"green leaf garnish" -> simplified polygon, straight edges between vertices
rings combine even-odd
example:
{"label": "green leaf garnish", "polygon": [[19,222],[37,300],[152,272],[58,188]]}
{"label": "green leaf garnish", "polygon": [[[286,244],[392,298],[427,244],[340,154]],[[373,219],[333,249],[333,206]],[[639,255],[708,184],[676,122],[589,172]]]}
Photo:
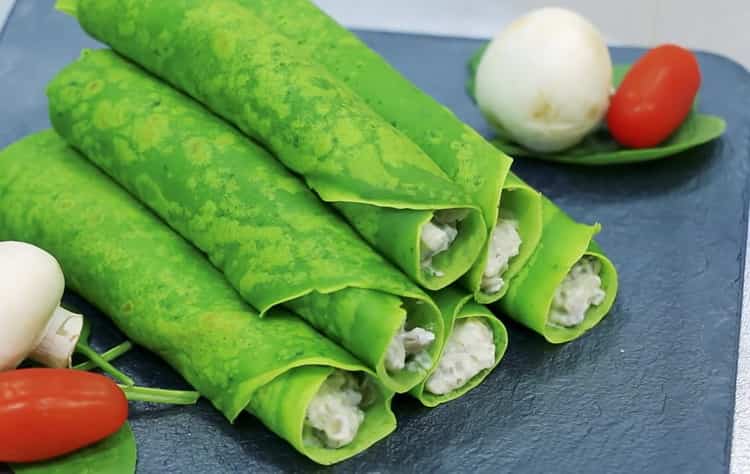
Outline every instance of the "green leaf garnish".
{"label": "green leaf garnish", "polygon": [[10,466],[16,474],[131,474],[136,471],[137,451],[136,442],[130,426],[126,423],[119,431],[105,440],[68,455],[45,462],[26,464],[14,464]]}
{"label": "green leaf garnish", "polygon": [[[111,362],[127,353],[133,348],[133,344],[129,341],[125,341],[109,349],[101,354],[101,358],[108,362]],[[87,371],[92,370],[98,367],[95,363],[88,361],[73,366],[74,369]]]}

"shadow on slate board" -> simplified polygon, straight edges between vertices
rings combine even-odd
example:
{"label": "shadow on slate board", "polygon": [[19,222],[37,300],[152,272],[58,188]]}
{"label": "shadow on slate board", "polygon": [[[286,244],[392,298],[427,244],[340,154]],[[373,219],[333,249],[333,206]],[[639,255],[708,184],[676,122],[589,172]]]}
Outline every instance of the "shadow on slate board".
{"label": "shadow on slate board", "polygon": [[[653,472],[727,473],[733,412],[748,195],[750,148],[750,80],[744,68],[720,56],[699,54],[704,77],[701,110],[724,117],[730,126],[722,140],[666,160],[622,167],[592,168],[565,166],[518,159],[514,165],[518,173],[579,220],[605,224],[599,240],[616,263],[621,275],[621,292],[612,313],[595,331],[573,343],[554,348],[519,326],[509,324],[511,343],[506,359],[481,387],[453,403],[429,411],[405,396],[394,402],[400,423],[398,432],[366,453],[330,469],[315,467],[249,416],[243,416],[232,427],[205,400],[190,408],[132,404],[131,420],[139,445],[139,473],[310,472],[606,472],[610,473]],[[77,57],[81,48],[96,46],[78,27],[74,20],[52,10],[53,0],[18,2],[0,42],[0,148],[48,125],[44,86],[60,68]],[[360,36],[419,85],[484,134],[492,134],[464,92],[465,63],[481,41],[365,32]],[[151,354],[137,348],[117,364],[143,385],[187,388],[180,377]],[[122,335],[103,317],[73,294],[65,299],[94,319],[94,344],[101,350],[122,340]],[[642,51],[616,48],[612,55],[616,62],[633,61]]]}

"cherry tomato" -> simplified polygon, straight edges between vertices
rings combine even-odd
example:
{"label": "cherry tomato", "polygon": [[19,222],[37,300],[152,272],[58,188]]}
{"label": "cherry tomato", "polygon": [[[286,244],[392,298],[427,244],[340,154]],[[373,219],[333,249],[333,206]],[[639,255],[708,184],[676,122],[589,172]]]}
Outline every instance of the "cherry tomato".
{"label": "cherry tomato", "polygon": [[655,146],[667,139],[682,123],[689,113],[701,83],[699,65],[693,53],[681,47],[667,44],[650,50],[633,65],[611,100],[607,116],[607,122],[610,132],[619,143],[627,147],[642,148]]}
{"label": "cherry tomato", "polygon": [[73,452],[103,439],[115,433],[125,423],[128,412],[128,403],[124,393],[115,383],[105,376],[77,370],[40,368],[18,370],[0,373],[0,462],[33,462],[45,460]]}

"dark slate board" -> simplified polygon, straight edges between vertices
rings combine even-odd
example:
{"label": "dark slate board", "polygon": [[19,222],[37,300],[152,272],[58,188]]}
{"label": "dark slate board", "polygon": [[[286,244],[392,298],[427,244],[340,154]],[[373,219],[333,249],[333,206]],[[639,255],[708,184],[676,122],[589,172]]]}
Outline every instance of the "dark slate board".
{"label": "dark slate board", "polygon": [[[654,472],[727,473],[732,425],[747,212],[750,141],[750,81],[744,68],[720,56],[700,54],[704,80],[701,110],[727,118],[729,131],[720,141],[663,161],[632,166],[591,169],[518,160],[514,169],[581,221],[602,221],[605,229],[599,240],[621,270],[621,293],[612,313],[592,334],[567,345],[553,348],[522,328],[510,324],[511,345],[505,360],[481,387],[459,400],[431,411],[404,397],[394,403],[401,423],[397,433],[364,454],[331,470],[338,472]],[[297,472],[318,470],[249,416],[243,416],[233,427],[203,400],[197,407],[181,408],[133,404],[131,421],[139,443],[139,473]],[[0,42],[0,147],[48,125],[44,87],[55,72],[78,55],[81,48],[94,46],[72,19],[52,11],[52,0],[19,1]],[[472,40],[362,32],[362,37],[418,84],[484,133],[490,131],[464,93],[465,62],[481,42]],[[142,385],[186,387],[181,378],[153,356],[138,349],[118,363]],[[123,337],[90,307],[70,294],[67,299],[95,320],[95,344],[103,350]],[[634,49],[614,49],[615,61],[631,61],[641,52]]]}

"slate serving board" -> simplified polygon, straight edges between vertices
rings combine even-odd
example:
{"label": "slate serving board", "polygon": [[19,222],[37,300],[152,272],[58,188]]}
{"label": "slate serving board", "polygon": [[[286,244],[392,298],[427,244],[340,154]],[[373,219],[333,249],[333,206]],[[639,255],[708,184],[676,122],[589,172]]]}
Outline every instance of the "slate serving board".
{"label": "slate serving board", "polygon": [[[429,411],[405,396],[394,403],[401,424],[397,433],[359,457],[330,469],[335,472],[623,472],[728,472],[731,440],[750,167],[750,78],[742,67],[722,57],[702,53],[699,58],[704,75],[701,110],[726,118],[729,131],[720,141],[663,161],[630,166],[591,169],[517,159],[515,170],[579,220],[604,223],[604,231],[598,239],[621,270],[621,293],[611,315],[593,332],[580,340],[557,348],[522,328],[509,323],[511,344],[505,360],[483,385],[458,401]],[[232,427],[204,400],[195,407],[184,408],[134,404],[131,419],[139,447],[139,473],[303,472],[323,470],[297,454],[250,416],[244,416]],[[81,48],[96,46],[78,27],[74,20],[52,10],[53,0],[18,2],[0,42],[0,148],[31,132],[48,127],[44,86],[55,73],[78,55]],[[360,36],[427,91],[483,133],[491,133],[464,91],[465,63],[480,41],[368,32]],[[117,364],[143,385],[185,388],[183,380],[154,356],[137,349]],[[94,320],[94,344],[101,350],[122,340],[122,335],[92,308],[71,293],[65,299]],[[642,51],[616,48],[612,55],[616,62],[633,61]]]}

